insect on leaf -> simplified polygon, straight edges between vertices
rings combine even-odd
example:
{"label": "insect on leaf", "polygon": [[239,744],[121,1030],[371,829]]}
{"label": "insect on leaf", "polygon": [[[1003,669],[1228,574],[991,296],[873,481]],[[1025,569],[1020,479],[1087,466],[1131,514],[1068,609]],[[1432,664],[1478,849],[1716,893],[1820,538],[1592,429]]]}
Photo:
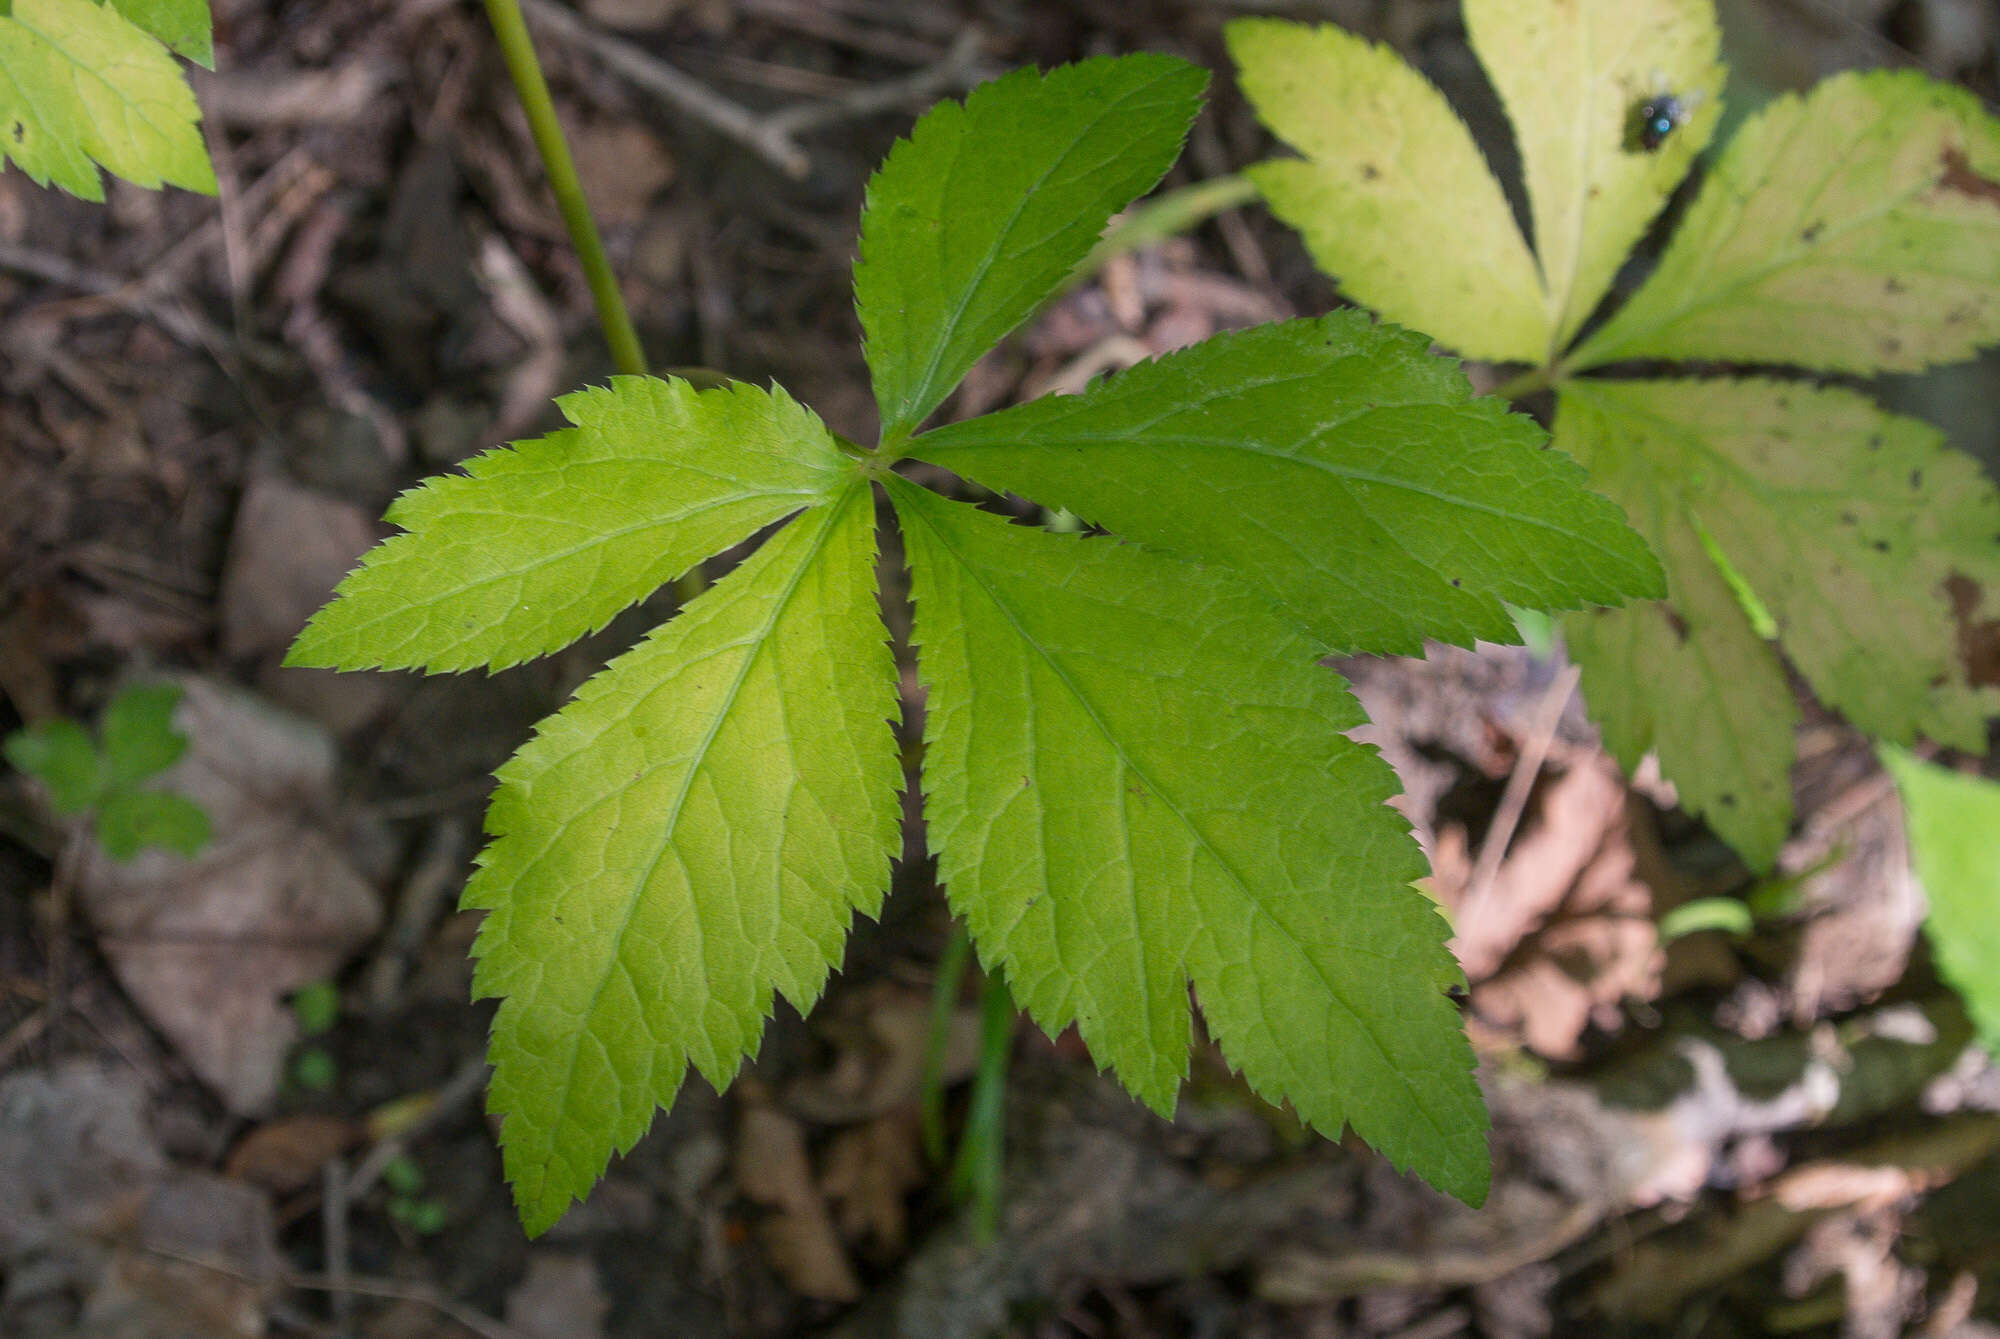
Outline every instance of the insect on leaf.
{"label": "insect on leaf", "polygon": [[[1711,0],[1621,0],[1617,3],[1577,3],[1573,0],[1467,0],[1464,13],[1470,41],[1508,113],[1522,160],[1540,270],[1547,284],[1555,348],[1567,344],[1604,295],[1620,265],[1704,147],[1719,115],[1723,71],[1717,60],[1719,36]],[[1637,106],[1665,95],[1686,109],[1686,121],[1652,144],[1632,126]]]}
{"label": "insect on leaf", "polygon": [[1549,352],[1552,328],[1541,278],[1499,185],[1465,127],[1438,91],[1391,50],[1329,26],[1311,27],[1277,20],[1243,19],[1228,25],[1228,41],[1244,90],[1263,122],[1304,157],[1258,163],[1247,172],[1276,215],[1300,231],[1316,261],[1352,298],[1467,355],[1499,361],[1540,361]]}
{"label": "insect on leaf", "polygon": [[1914,370],[1964,358],[2000,338],[2000,125],[1971,94],[1906,71],[1836,75],[1803,96],[1780,97],[1746,122],[1714,165],[1647,284],[1570,357],[1572,368],[1638,358],[1698,359],[1786,365],[1841,372]]}

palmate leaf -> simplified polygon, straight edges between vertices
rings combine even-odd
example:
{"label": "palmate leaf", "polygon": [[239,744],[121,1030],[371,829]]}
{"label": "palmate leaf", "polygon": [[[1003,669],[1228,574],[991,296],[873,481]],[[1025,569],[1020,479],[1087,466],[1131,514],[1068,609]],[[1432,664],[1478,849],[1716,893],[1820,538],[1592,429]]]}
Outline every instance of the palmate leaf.
{"label": "palmate leaf", "polygon": [[504,1164],[527,1230],[545,1230],[600,1176],[612,1152],[628,1149],[677,1090],[689,1062],[720,1088],[757,1044],[775,991],[805,1011],[840,955],[853,911],[877,912],[898,843],[900,767],[888,718],[895,712],[895,671],[875,602],[873,514],[868,487],[857,481],[786,528],[680,615],[591,680],[502,769],[487,825],[492,836],[463,904],[489,911],[476,945],[475,995],[503,997],[492,1031],[490,1109],[503,1115]]}
{"label": "palmate leaf", "polygon": [[1885,746],[1880,753],[1904,800],[1911,854],[1928,903],[1925,929],[1941,971],[1963,998],[1985,1048],[2000,1055],[2000,856],[2000,783],[1925,763],[1902,749]]}
{"label": "palmate leaf", "polygon": [[286,664],[342,668],[419,667],[435,671],[506,667],[568,645],[698,563],[802,507],[826,500],[845,477],[843,459],[819,419],[778,388],[768,392],[740,382],[702,393],[680,379],[614,377],[610,388],[588,388],[556,401],[575,426],[467,461],[463,475],[441,477],[406,493],[391,507],[387,519],[408,531],[373,549],[294,644]]}
{"label": "palmate leaf", "polygon": [[1836,75],[1805,95],[1780,98],[1748,120],[1714,166],[1652,276],[1639,292],[1569,358],[1572,369],[1635,358],[1713,359],[1848,372],[1912,370],[1967,357],[2000,338],[2000,125],[1971,94],[1907,72]]}
{"label": "palmate leaf", "polygon": [[1501,601],[1551,610],[1659,593],[1659,566],[1612,505],[1585,489],[1583,472],[1561,454],[1542,450],[1540,427],[1492,400],[1477,399],[1456,366],[1425,354],[1426,339],[1349,312],[1227,334],[1120,374],[1075,396],[1048,398],[924,434],[910,442],[910,452],[989,486],[1064,507],[1117,533],[1235,571],[1338,651],[1420,654],[1425,637],[1464,644],[1517,637]]}
{"label": "palmate leaf", "polygon": [[855,277],[856,299],[886,442],[898,441],[930,414],[976,361],[1027,316],[1090,250],[1112,214],[1155,184],[1176,158],[1207,83],[1204,71],[1171,57],[1142,55],[1084,61],[1047,74],[1024,69],[978,88],[963,104],[941,103],[894,149],[868,184]]}
{"label": "palmate leaf", "polygon": [[[1546,283],[1554,344],[1535,355],[1537,361],[1568,343],[1602,298],[1619,267],[1706,144],[1719,117],[1723,70],[1716,60],[1719,35],[1711,0],[1619,0],[1615,3],[1579,3],[1575,0],[1465,0],[1464,13],[1470,42],[1506,107],[1521,156],[1540,272]],[[1688,120],[1651,152],[1634,152],[1633,110],[1648,98],[1671,93],[1688,109]]]}
{"label": "palmate leaf", "polygon": [[[1655,543],[1668,567],[1670,603],[1659,611],[1630,610],[1569,621],[1589,625],[1575,644],[1588,701],[1627,762],[1650,743],[1660,748],[1663,770],[1755,866],[1769,864],[1789,811],[1790,711],[1770,716],[1790,696],[1773,651],[1760,647],[1768,667],[1747,664],[1754,637],[1701,540],[1703,532],[1774,618],[1779,643],[1823,700],[1870,734],[1904,743],[1921,734],[1959,747],[1983,748],[1986,717],[2000,706],[2000,694],[1973,688],[1959,654],[1948,591],[2000,592],[2000,493],[1930,425],[1884,412],[1854,392],[1764,380],[1578,380],[1561,391],[1556,435]],[[1675,647],[1660,631],[1676,621],[1687,633]],[[1634,716],[1642,711],[1660,712],[1661,731]],[[1637,702],[1628,684],[1636,679],[1652,702]],[[1694,694],[1669,686],[1672,677],[1701,687]]]}
{"label": "palmate leaf", "polygon": [[10,160],[39,184],[51,183],[90,201],[104,198],[98,166],[136,184],[154,189],[164,183],[213,195],[217,185],[198,126],[199,110],[178,66],[161,43],[114,8],[86,0],[14,0],[10,15],[0,16],[0,161]]}
{"label": "palmate leaf", "polygon": [[[1609,745],[1628,766],[1652,749],[1684,798],[1758,866],[1772,860],[1789,824],[1792,702],[1783,655],[1858,726],[1895,740],[1977,741],[1994,700],[1970,691],[1955,655],[1953,618],[1990,618],[2000,537],[1979,472],[1920,426],[1879,413],[1854,396],[1758,383],[1601,383],[1578,374],[1621,359],[1689,358],[1849,372],[1913,369],[1968,355],[2000,338],[2000,125],[1967,93],[1908,74],[1843,75],[1758,111],[1722,151],[1641,290],[1565,354],[1636,242],[1706,143],[1721,112],[1711,0],[1464,0],[1468,33],[1514,126],[1553,340],[1527,384],[1553,385],[1561,401],[1556,446],[1575,455],[1655,546],[1668,566],[1665,604],[1567,617],[1568,642]],[[1274,193],[1272,205],[1305,232],[1332,227],[1346,267],[1314,252],[1350,292],[1406,301],[1407,242],[1423,225],[1328,207],[1321,218]],[[1251,82],[1283,75],[1310,92],[1335,40],[1267,40]],[[1306,151],[1316,166],[1373,164],[1371,140],[1332,126]],[[1682,112],[1664,138],[1638,135],[1637,108],[1670,93]],[[1381,78],[1415,122],[1443,114],[1409,94],[1415,74]],[[1512,309],[1519,284],[1505,266],[1478,300]],[[1752,605],[1776,617],[1769,644],[1744,610]],[[1258,100],[1271,127],[1298,144],[1292,124]],[[1488,225],[1511,240],[1511,221]]]}
{"label": "palmate leaf", "polygon": [[[836,440],[782,392],[630,378],[562,401],[574,427],[484,457],[399,499],[390,518],[406,529],[373,552],[293,648],[294,664],[505,666],[584,634],[696,561],[800,513],[716,587],[582,688],[502,770],[468,907],[486,910],[475,989],[500,998],[492,1052],[506,1166],[529,1229],[548,1227],[672,1096],[689,1064],[720,1085],[754,1046],[775,997],[811,1004],[855,912],[878,907],[896,837],[895,671],[875,606],[872,480],[892,491],[915,564],[920,660],[934,715],[926,774],[935,849],[985,960],[1004,968],[1043,1023],[1076,1019],[1098,1055],[1155,1107],[1169,1108],[1186,1067],[1191,982],[1224,1049],[1258,1088],[1330,1132],[1348,1122],[1401,1163],[1470,1200],[1485,1190],[1484,1120],[1446,988],[1458,981],[1437,916],[1407,884],[1422,870],[1379,759],[1341,734],[1361,719],[1340,681],[1313,666],[1323,647],[1512,634],[1498,601],[1560,607],[1659,588],[1644,547],[1526,420],[1471,401],[1466,382],[1415,335],[1344,316],[1226,338],[1120,376],[1085,395],[911,438],[969,366],[1063,281],[1114,211],[1160,176],[1192,117],[1204,76],[1168,57],[1135,57],[1006,78],[924,118],[871,184],[855,290],[885,429],[875,453]],[[929,497],[889,471],[913,453],[1069,504],[1148,543],[1058,541]],[[1232,547],[1231,528],[1275,539]]]}
{"label": "palmate leaf", "polygon": [[1332,1135],[1346,1122],[1399,1166],[1416,1166],[1438,1186],[1476,1205],[1488,1186],[1484,1112],[1447,987],[1462,982],[1436,911],[1407,885],[1425,866],[1403,819],[1384,805],[1397,787],[1387,764],[1340,733],[1365,720],[1340,679],[1314,665],[1315,645],[1222,575],[1133,546],[1024,529],[894,479],[890,486],[911,563],[920,664],[929,691],[924,774],[926,813],[944,884],[984,958],[1004,965],[1017,998],[1049,1032],[1075,1022],[1093,1054],[1154,1109],[1170,1115],[1187,1065],[1191,979],[1213,1036],[1254,1087]]}
{"label": "palmate leaf", "polygon": [[1437,90],[1388,49],[1329,26],[1310,27],[1277,20],[1243,19],[1227,26],[1228,43],[1245,93],[1266,125],[1304,157],[1256,164],[1246,171],[1276,215],[1300,231],[1315,260],[1352,298],[1467,355],[1499,361],[1540,361],[1550,351],[1551,323],[1541,279],[1503,193],[1464,125]]}

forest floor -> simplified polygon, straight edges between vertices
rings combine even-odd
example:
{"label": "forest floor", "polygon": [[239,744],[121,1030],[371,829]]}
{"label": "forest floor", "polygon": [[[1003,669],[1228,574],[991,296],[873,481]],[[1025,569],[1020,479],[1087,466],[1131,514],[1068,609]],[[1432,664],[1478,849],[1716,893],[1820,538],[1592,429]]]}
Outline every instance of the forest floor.
{"label": "forest floor", "polygon": [[[216,0],[218,72],[195,78],[223,191],[217,200],[123,187],[94,207],[0,174],[0,733],[61,713],[88,720],[127,681],[174,678],[193,750],[176,775],[211,811],[217,842],[194,863],[155,853],[117,866],[48,818],[21,777],[0,773],[0,1335],[20,1339],[273,1335],[581,1339],[716,1336],[1518,1338],[1557,1335],[2000,1336],[2000,1082],[1929,963],[1895,796],[1863,738],[1809,704],[1795,778],[1800,816],[1775,880],[1757,881],[1651,776],[1627,779],[1601,750],[1566,665],[1514,647],[1345,663],[1403,780],[1473,982],[1466,1009],[1495,1119],[1496,1191],[1476,1214],[1258,1102],[1203,1043],[1177,1119],[1158,1121],[1097,1073],[1077,1039],[1016,1030],[999,1235],[981,1243],[922,1148],[916,1107],[936,966],[951,929],[933,871],[914,848],[810,1019],[780,1009],[757,1059],[725,1096],[694,1081],[581,1207],[532,1244],[515,1219],[481,1103],[489,1006],[468,1004],[474,916],[453,909],[475,851],[491,772],[590,671],[675,607],[669,591],[563,655],[493,676],[340,675],[278,668],[288,641],[370,543],[394,494],[476,451],[552,427],[551,397],[608,373],[585,289],[478,7],[435,0]],[[1170,185],[1231,172],[1271,151],[1228,76],[1220,25],[1252,7],[1186,0],[579,0],[581,20],[536,23],[560,108],[654,363],[777,381],[857,441],[874,426],[849,279],[865,175],[923,107],[1008,67],[1131,50],[1174,51],[1217,72],[1212,100]],[[961,416],[1051,392],[1227,329],[1338,304],[1291,234],[1255,208],[1115,260],[979,366],[948,410]],[[1914,63],[1995,99],[2000,22],[1988,3],[1739,2],[1725,7],[1735,88],[1763,97],[1841,67]],[[1448,90],[1493,115],[1452,4],[1323,2],[1253,7],[1337,22],[1394,44]],[[1992,361],[1885,391],[2000,467],[2000,375]],[[1661,937],[1660,917],[1699,898],[1751,898],[1751,931]],[[691,76],[750,125],[737,137],[645,85],[661,67]],[[945,1078],[959,1120],[978,1022],[969,996],[953,1023]]]}

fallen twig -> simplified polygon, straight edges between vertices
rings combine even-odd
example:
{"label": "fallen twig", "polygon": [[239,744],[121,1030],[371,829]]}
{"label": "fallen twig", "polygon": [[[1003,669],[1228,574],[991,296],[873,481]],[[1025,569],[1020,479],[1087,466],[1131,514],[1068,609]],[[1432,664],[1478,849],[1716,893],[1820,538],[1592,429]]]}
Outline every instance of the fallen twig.
{"label": "fallen twig", "polygon": [[943,92],[959,90],[970,82],[984,44],[984,33],[977,25],[969,25],[959,33],[943,57],[909,75],[864,87],[832,100],[788,106],[769,115],[764,122],[790,134],[931,101]]}
{"label": "fallen twig", "polygon": [[522,8],[529,18],[563,40],[587,50],[630,81],[663,97],[725,135],[747,146],[794,180],[803,180],[810,168],[809,157],[786,130],[717,94],[699,81],[628,42],[603,31],[552,0],[523,0]]}

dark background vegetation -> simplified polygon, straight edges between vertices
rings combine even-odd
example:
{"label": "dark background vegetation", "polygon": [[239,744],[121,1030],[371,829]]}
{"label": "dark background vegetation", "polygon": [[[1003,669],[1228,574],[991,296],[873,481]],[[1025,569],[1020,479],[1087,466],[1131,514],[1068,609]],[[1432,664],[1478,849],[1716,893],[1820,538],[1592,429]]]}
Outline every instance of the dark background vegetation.
{"label": "dark background vegetation", "polygon": [[[479,10],[453,0],[216,0],[218,74],[198,76],[221,201],[123,187],[93,207],[0,174],[0,732],[61,712],[87,719],[135,676],[182,680],[194,755],[178,775],[217,820],[217,844],[192,868],[158,855],[115,869],[49,818],[20,778],[0,775],[0,1334],[106,1336],[1095,1336],[1996,1335],[2000,1298],[2000,1085],[1929,965],[1894,799],[1862,740],[1821,712],[1802,729],[1797,837],[1763,886],[1644,776],[1629,786],[1601,753],[1561,666],[1509,648],[1343,666],[1361,688],[1460,925],[1474,986],[1466,1008],[1495,1102],[1498,1184],[1475,1215],[1257,1103],[1204,1048],[1177,1121],[1157,1122],[1097,1074],[1074,1038],[1017,1033],[1001,1234],[974,1242],[916,1134],[916,1071],[947,914],[916,851],[809,1022],[781,1009],[760,1056],[726,1097],[694,1083],[581,1209],[531,1245],[513,1217],[479,1096],[487,1008],[467,1004],[472,919],[451,909],[475,848],[488,774],[592,668],[674,607],[670,591],[562,656],[495,676],[340,675],[279,670],[287,640],[369,542],[396,491],[485,447],[551,427],[550,397],[609,372],[582,284]],[[1452,93],[1503,165],[1507,139],[1451,4],[1081,0],[579,0],[583,22],[536,26],[583,172],[653,361],[779,381],[851,438],[873,432],[848,276],[864,177],[924,104],[1010,66],[1137,50],[1174,51],[1217,71],[1213,99],[1169,185],[1227,173],[1272,151],[1226,73],[1220,25],[1241,12],[1333,20],[1392,43]],[[965,414],[1063,387],[1225,329],[1336,303],[1289,233],[1252,208],[1116,262],[979,366],[951,410]],[[1732,99],[1745,106],[1848,66],[1916,65],[1995,97],[2000,21],[1983,0],[1734,0],[1725,6]],[[1991,360],[1887,388],[1989,463],[2000,460],[2000,383]],[[642,85],[664,65],[771,130],[793,106],[800,176]],[[1699,897],[1749,894],[1765,909],[1753,934],[1658,940],[1657,916]],[[951,1115],[959,1118],[974,1023],[969,1002],[954,1026]],[[325,1029],[287,999],[329,979],[340,1005]]]}

